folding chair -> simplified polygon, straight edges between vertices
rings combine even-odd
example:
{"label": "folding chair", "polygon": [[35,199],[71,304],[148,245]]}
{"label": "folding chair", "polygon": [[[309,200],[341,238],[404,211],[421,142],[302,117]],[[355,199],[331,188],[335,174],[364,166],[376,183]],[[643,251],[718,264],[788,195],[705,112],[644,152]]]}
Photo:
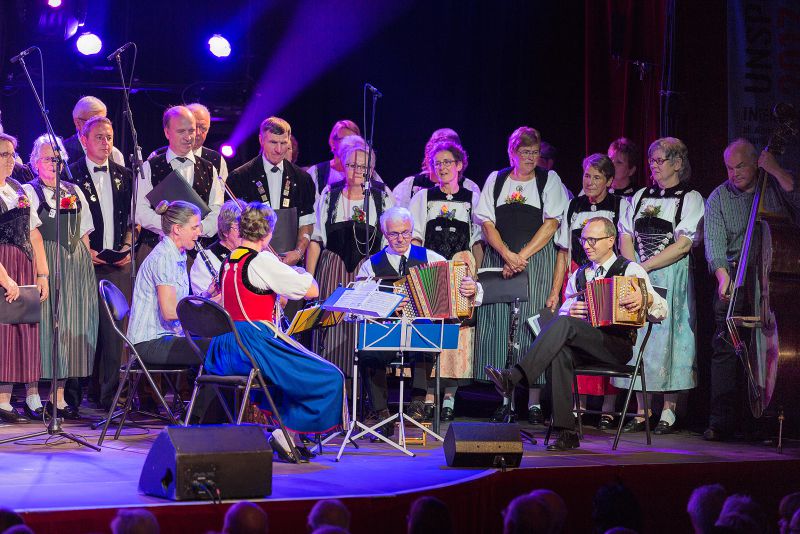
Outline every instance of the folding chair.
{"label": "folding chair", "polygon": [[[283,423],[264,377],[252,355],[243,343],[233,320],[224,308],[208,299],[190,295],[182,299],[177,306],[177,314],[190,345],[201,360],[205,360],[205,355],[191,337],[212,338],[225,334],[232,333],[239,349],[251,364],[249,375],[217,375],[205,373],[202,365],[196,379],[184,424],[188,426],[198,393],[202,387],[209,385],[213,387],[230,423],[240,425],[243,417],[250,391],[254,388],[262,390],[266,397],[273,417],[286,438],[295,459],[302,461],[300,454]],[[237,416],[235,420],[219,390],[220,387],[233,388],[236,393],[242,392]]]}
{"label": "folding chair", "polygon": [[[92,426],[96,428],[102,425],[103,429],[98,440],[98,446],[102,445],[112,420],[119,419],[118,426],[114,436],[115,440],[119,438],[122,429],[129,415],[134,413],[166,421],[173,425],[179,424],[178,420],[153,379],[153,375],[162,375],[174,393],[176,403],[181,404],[175,385],[169,378],[173,375],[186,374],[188,370],[185,366],[180,368],[161,366],[152,366],[148,369],[132,343],[122,331],[120,327],[130,311],[130,307],[124,294],[112,282],[102,279],[99,283],[99,290],[102,297],[103,306],[110,319],[116,334],[121,337],[128,352],[128,359],[121,369],[124,374],[120,382],[108,413],[106,419]],[[158,403],[164,410],[165,416],[159,414],[142,411],[133,407],[133,401],[143,375],[146,379],[156,396]],[[123,389],[128,386],[128,394],[122,409],[116,410]]]}

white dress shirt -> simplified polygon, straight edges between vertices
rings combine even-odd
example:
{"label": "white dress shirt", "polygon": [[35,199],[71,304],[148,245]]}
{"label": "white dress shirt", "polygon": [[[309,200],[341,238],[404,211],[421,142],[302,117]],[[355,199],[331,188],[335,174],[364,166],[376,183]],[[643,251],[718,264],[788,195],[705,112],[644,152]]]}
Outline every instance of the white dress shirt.
{"label": "white dress shirt", "polygon": [[[108,160],[98,164],[90,160],[87,155],[86,164],[96,191],[103,221],[103,230],[102,245],[104,249],[114,249],[114,223],[113,196],[110,172],[108,168]],[[105,171],[94,171],[94,167],[102,167],[104,166],[108,169]]]}
{"label": "white dress shirt", "polygon": [[[150,162],[149,160],[144,162],[142,169],[142,177],[138,186],[135,222],[145,228],[159,235],[164,235],[161,226],[161,218],[154,210],[146,196],[153,190]],[[210,211],[202,221],[202,235],[209,237],[215,236],[217,232],[217,218],[221,207],[224,201],[224,191],[221,180],[219,180],[216,169],[212,167],[212,182],[208,204]],[[179,157],[168,147],[166,154],[167,163],[192,186],[194,181],[194,174],[195,154],[191,151],[185,155],[186,161],[181,162],[175,158]]]}
{"label": "white dress shirt", "polygon": [[[667,317],[668,311],[667,301],[654,290],[646,270],[638,264],[634,262],[629,262],[625,271],[625,276],[634,276],[645,279],[648,293],[653,296],[653,301],[647,311],[650,319],[655,322],[663,321]],[[600,265],[593,263],[587,268],[585,273],[587,282],[598,278],[603,278],[608,271],[617,259],[616,254],[612,253],[610,257]],[[570,277],[567,285],[566,292],[567,296],[573,295],[577,292],[576,285],[577,273],[580,271],[575,271]],[[569,315],[569,310],[573,303],[577,300],[577,296],[573,296],[564,301],[559,311],[559,315]],[[596,276],[597,269],[602,266],[604,270],[600,275]]]}
{"label": "white dress shirt", "polygon": [[[262,152],[262,161],[267,179],[267,183],[270,205],[275,210],[281,209],[281,198],[283,183],[283,176],[285,160],[281,160],[278,164],[274,165],[266,159]],[[300,216],[298,222],[298,226],[314,225],[316,216],[313,212],[309,214]]]}

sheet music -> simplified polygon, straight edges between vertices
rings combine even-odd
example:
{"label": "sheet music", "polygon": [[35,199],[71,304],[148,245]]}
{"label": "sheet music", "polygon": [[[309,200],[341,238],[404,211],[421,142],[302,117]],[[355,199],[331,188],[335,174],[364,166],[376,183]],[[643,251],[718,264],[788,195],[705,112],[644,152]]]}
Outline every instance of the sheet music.
{"label": "sheet music", "polygon": [[377,281],[372,280],[357,284],[352,288],[338,288],[323,305],[324,309],[331,311],[346,312],[371,317],[387,317],[392,314],[404,297],[397,294],[377,291],[379,285]]}

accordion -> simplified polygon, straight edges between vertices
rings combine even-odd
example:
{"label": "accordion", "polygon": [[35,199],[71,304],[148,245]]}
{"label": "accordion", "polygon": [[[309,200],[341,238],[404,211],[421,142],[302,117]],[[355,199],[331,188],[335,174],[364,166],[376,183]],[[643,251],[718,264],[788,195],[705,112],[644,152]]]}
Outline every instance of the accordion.
{"label": "accordion", "polygon": [[612,326],[618,326],[639,327],[643,326],[646,320],[646,306],[642,306],[637,312],[630,312],[619,304],[619,300],[627,295],[633,290],[634,286],[638,287],[643,295],[647,295],[647,289],[645,280],[634,276],[615,276],[595,280],[587,283],[585,294],[588,311],[589,320],[594,327]]}
{"label": "accordion", "polygon": [[470,317],[474,308],[474,297],[469,298],[463,297],[458,290],[462,280],[469,275],[469,269],[467,263],[460,261],[440,261],[411,267],[407,275],[394,283],[396,293],[405,295],[409,298],[409,302],[403,310],[403,315],[408,318],[424,317],[433,318],[458,319]]}

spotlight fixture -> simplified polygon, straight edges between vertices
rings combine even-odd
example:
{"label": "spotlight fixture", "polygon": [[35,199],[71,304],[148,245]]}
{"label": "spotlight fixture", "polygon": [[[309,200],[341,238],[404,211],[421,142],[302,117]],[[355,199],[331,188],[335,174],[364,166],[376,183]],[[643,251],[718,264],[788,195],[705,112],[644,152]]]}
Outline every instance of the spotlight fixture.
{"label": "spotlight fixture", "polygon": [[52,8],[57,8],[61,6],[62,4],[62,0],[48,0],[47,4]]}
{"label": "spotlight fixture", "polygon": [[221,154],[227,158],[229,158],[233,156],[235,152],[233,147],[230,143],[226,143],[221,146],[220,150]]}
{"label": "spotlight fixture", "polygon": [[231,53],[231,46],[228,40],[220,34],[214,34],[208,41],[209,51],[215,56],[219,58],[228,57]]}
{"label": "spotlight fixture", "polygon": [[79,52],[84,55],[93,55],[98,53],[102,48],[102,42],[98,36],[90,32],[86,32],[79,36],[76,42],[76,45]]}

